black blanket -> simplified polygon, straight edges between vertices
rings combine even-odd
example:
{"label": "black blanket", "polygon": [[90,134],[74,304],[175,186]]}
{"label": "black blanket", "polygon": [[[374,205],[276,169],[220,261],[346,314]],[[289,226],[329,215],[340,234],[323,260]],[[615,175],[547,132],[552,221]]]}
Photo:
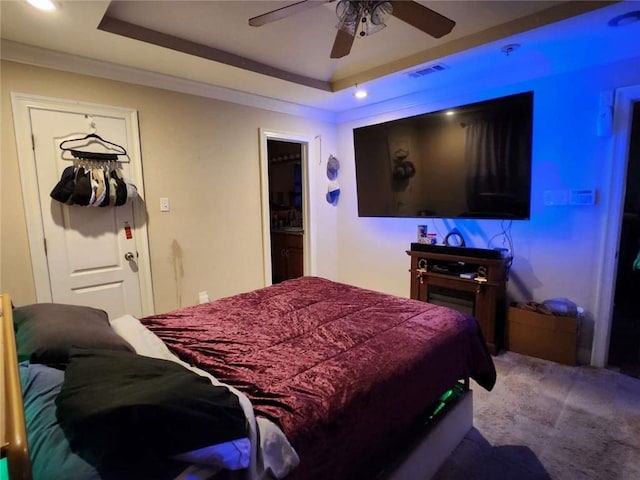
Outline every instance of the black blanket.
{"label": "black blanket", "polygon": [[209,379],[198,375],[175,363],[118,351],[73,349],[61,391],[56,400],[58,420],[68,437],[72,448],[97,467],[132,464],[148,458],[163,458],[247,436],[249,427],[237,397],[226,388],[212,385]]}

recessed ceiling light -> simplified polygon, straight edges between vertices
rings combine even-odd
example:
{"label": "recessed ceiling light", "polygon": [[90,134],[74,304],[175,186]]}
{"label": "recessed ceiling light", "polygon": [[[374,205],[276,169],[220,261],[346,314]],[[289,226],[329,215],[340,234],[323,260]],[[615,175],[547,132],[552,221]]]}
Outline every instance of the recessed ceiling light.
{"label": "recessed ceiling light", "polygon": [[27,0],[31,5],[41,10],[48,11],[52,11],[57,10],[58,6],[55,1],[50,0]]}
{"label": "recessed ceiling light", "polygon": [[623,14],[619,15],[611,19],[607,24],[612,27],[617,27],[624,26],[640,21],[640,11],[633,11]]}
{"label": "recessed ceiling light", "polygon": [[444,113],[449,116],[456,114],[455,113],[455,111],[451,110],[449,110]]}
{"label": "recessed ceiling light", "polygon": [[366,90],[362,89],[358,89],[354,92],[354,96],[359,99],[362,99],[367,97],[368,96],[368,92]]}

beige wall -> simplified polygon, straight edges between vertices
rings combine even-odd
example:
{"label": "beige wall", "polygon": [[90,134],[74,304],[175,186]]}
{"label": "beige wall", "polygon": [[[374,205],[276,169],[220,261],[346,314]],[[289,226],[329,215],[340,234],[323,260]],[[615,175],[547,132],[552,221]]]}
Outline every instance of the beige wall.
{"label": "beige wall", "polygon": [[[156,311],[161,312],[198,302],[198,291],[207,290],[212,299],[263,286],[263,266],[259,154],[259,128],[321,138],[317,145],[309,146],[322,157],[310,167],[318,197],[311,199],[317,235],[313,240],[317,262],[317,275],[335,278],[336,209],[325,202],[326,180],[324,173],[326,157],[335,152],[335,126],[328,123],[202,97],[3,61],[1,72],[2,139],[1,154],[0,291],[9,292],[17,305],[35,302],[35,294],[23,204],[10,98],[11,92],[16,92],[137,109],[139,119],[153,285]],[[170,213],[160,213],[159,197],[170,197],[171,209]]]}

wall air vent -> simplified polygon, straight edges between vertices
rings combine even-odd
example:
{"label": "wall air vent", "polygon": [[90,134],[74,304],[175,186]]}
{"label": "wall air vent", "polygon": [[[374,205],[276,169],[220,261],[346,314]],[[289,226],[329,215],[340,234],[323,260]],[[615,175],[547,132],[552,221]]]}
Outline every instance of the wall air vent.
{"label": "wall air vent", "polygon": [[438,64],[433,64],[427,67],[409,73],[408,75],[413,78],[418,78],[427,75],[439,72],[451,68],[446,65],[441,63],[436,63]]}

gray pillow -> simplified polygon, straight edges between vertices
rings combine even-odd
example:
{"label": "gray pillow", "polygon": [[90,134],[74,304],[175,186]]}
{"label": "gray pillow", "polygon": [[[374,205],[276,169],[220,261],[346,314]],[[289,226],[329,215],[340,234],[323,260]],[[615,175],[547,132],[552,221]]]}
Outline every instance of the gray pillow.
{"label": "gray pillow", "polygon": [[13,312],[18,357],[28,359],[33,363],[52,364],[66,364],[69,359],[69,351],[72,347],[117,350],[133,352],[136,350],[113,330],[108,321],[108,316],[105,311],[91,307],[51,303],[41,303],[15,308]]}

